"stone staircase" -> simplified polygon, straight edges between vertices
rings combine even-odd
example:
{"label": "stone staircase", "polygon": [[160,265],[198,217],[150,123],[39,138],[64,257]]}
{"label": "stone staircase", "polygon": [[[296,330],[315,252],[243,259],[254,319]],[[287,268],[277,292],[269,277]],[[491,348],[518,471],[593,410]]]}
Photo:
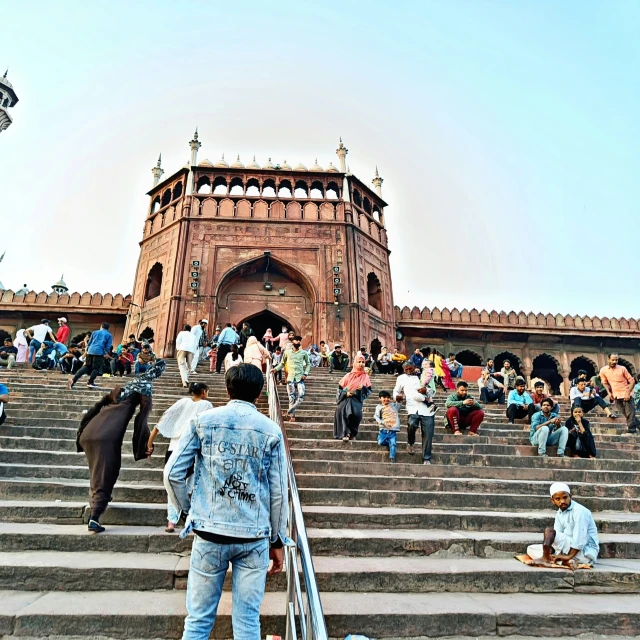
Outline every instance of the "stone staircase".
{"label": "stone staircase", "polygon": [[[358,440],[347,444],[331,439],[335,392],[339,375],[316,369],[308,382],[307,397],[296,422],[287,428],[330,637],[361,632],[375,638],[464,635],[572,635],[588,631],[604,634],[640,634],[640,492],[637,437],[623,435],[623,423],[590,416],[600,456],[597,460],[536,458],[522,425],[507,425],[503,410],[490,404],[480,438],[456,438],[443,432],[441,409],[437,415],[433,466],[405,453],[406,433],[404,417],[397,465],[388,464],[388,451],[378,448],[372,416],[379,389],[393,387],[393,376],[374,376],[375,393],[365,404],[365,417]],[[63,375],[18,368],[0,371],[0,379],[11,391],[7,422],[0,428],[0,634],[23,637],[180,638],[182,630],[190,542],[164,532],[166,495],[161,481],[165,444],[160,442],[152,459],[134,464],[127,436],[122,471],[104,521],[108,531],[96,537],[87,533],[88,473],[84,455],[75,453],[75,434],[81,413],[102,395],[79,384],[67,393]],[[553,521],[547,489],[552,479],[570,482],[578,499],[594,511],[601,535],[601,561],[593,572],[575,572],[527,568],[513,559]],[[270,579],[263,608],[262,634],[284,634],[285,575]],[[174,361],[156,385],[152,423],[183,393]],[[216,638],[231,638],[230,593],[224,595],[214,633]],[[214,406],[226,401],[222,377],[201,370],[195,379],[207,381]],[[103,377],[100,385],[111,388],[117,381]],[[285,387],[278,387],[281,404],[286,407]],[[258,405],[268,410],[264,396]]]}

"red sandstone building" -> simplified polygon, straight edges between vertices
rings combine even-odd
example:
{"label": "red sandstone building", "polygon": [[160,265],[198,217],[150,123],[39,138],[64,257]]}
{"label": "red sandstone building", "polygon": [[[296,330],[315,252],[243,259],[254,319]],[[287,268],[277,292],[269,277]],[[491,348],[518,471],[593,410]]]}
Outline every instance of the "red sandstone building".
{"label": "red sandstone building", "polygon": [[16,329],[38,323],[41,317],[68,316],[73,335],[109,320],[117,341],[125,332],[154,338],[156,351],[163,356],[174,355],[175,337],[185,323],[193,324],[206,317],[211,331],[215,324],[250,322],[259,338],[268,326],[277,334],[283,324],[302,334],[305,344],[322,341],[342,343],[351,353],[364,344],[375,353],[383,345],[400,347],[407,353],[424,345],[455,354],[464,365],[473,366],[494,358],[498,367],[506,357],[526,379],[543,378],[553,389],[568,392],[569,379],[581,368],[591,374],[606,364],[606,353],[616,350],[633,375],[640,370],[640,330],[637,319],[625,319],[479,311],[394,308],[384,212],[386,205],[381,196],[382,180],[376,170],[372,189],[348,171],[346,161],[347,150],[341,142],[337,150],[339,168],[266,163],[212,162],[196,159],[201,144],[196,133],[190,143],[191,163],[164,179],[160,159],[152,171],[154,176],[132,296],[85,294],[4,291],[0,300],[0,329],[14,335]]}

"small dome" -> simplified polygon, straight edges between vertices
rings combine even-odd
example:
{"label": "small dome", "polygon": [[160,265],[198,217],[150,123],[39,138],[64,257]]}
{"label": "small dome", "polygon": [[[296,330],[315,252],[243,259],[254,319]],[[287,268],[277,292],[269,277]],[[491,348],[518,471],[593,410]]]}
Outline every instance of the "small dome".
{"label": "small dome", "polygon": [[308,171],[307,167],[301,163],[294,168],[295,171]]}
{"label": "small dome", "polygon": [[263,166],[263,169],[273,169],[276,167],[272,164],[271,159],[272,158],[268,158],[268,162]]}
{"label": "small dome", "polygon": [[262,168],[261,167],[256,161],[255,155],[254,154],[252,162],[250,162],[247,166],[247,168],[252,169],[260,170]]}
{"label": "small dome", "polygon": [[286,158],[281,166],[282,171],[283,170],[290,171],[292,170],[292,167],[287,163]]}
{"label": "small dome", "polygon": [[197,165],[200,167],[214,167],[213,163],[208,159],[205,159]]}
{"label": "small dome", "polygon": [[339,172],[337,168],[336,168],[331,162],[327,168],[326,167],[326,172]]}
{"label": "small dome", "polygon": [[224,157],[224,153],[223,153],[220,161],[217,162],[214,166],[218,168],[228,168],[229,166],[227,162],[225,161]]}
{"label": "small dome", "polygon": [[233,168],[240,168],[244,169],[246,167],[245,166],[240,160],[239,155],[238,153],[237,160],[230,166]]}
{"label": "small dome", "polygon": [[315,172],[322,172],[324,171],[322,167],[319,166],[317,162],[317,157],[313,166],[311,166],[309,170]]}

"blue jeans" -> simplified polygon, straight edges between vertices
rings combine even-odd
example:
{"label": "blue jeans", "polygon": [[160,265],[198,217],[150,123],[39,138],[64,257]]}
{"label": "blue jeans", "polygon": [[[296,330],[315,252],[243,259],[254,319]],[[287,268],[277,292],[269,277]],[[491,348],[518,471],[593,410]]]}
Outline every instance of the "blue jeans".
{"label": "blue jeans", "polygon": [[461,364],[459,367],[455,368],[450,368],[450,372],[451,376],[456,378],[460,378],[462,377],[463,367]]}
{"label": "blue jeans", "polygon": [[36,338],[32,339],[29,345],[29,350],[28,361],[30,362],[32,361],[34,357],[36,352],[40,349],[42,343],[37,340],[35,339]]}
{"label": "blue jeans", "polygon": [[396,456],[397,446],[397,432],[389,430],[384,429],[380,430],[377,442],[379,446],[388,446],[390,454],[390,459],[394,460]]}
{"label": "blue jeans", "polygon": [[558,448],[557,452],[559,457],[560,456],[564,455],[569,433],[567,427],[563,426],[551,432],[549,426],[542,426],[530,438],[531,445],[538,445],[538,455],[546,455],[546,447],[555,445],[557,444]]}
{"label": "blue jeans", "polygon": [[187,588],[186,605],[188,611],[182,640],[208,640],[215,621],[218,606],[229,562],[232,566],[232,619],[234,640],[261,640],[260,607],[264,596],[267,571],[269,564],[269,542],[267,538],[244,544],[219,544],[206,541],[194,534]]}
{"label": "blue jeans", "polygon": [[136,361],[135,368],[135,372],[134,370],[135,375],[139,375],[139,374],[147,371],[149,365],[141,364],[137,362]]}
{"label": "blue jeans", "polygon": [[306,393],[306,386],[304,381],[300,380],[301,381],[295,381],[287,382],[287,387],[289,403],[288,414],[290,415],[294,415],[296,410],[303,401]]}

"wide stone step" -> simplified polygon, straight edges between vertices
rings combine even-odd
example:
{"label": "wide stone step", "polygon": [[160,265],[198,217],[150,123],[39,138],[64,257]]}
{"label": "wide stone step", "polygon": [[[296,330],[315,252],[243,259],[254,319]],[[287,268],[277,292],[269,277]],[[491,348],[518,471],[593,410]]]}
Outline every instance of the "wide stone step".
{"label": "wide stone step", "polygon": [[[524,511],[520,512],[455,510],[389,507],[354,507],[346,509],[340,506],[307,506],[303,508],[306,526],[314,528],[349,529],[438,529],[448,531],[534,532],[538,535],[553,522],[555,514],[552,510]],[[640,534],[640,514],[605,512],[593,512],[599,533]]]}
{"label": "wide stone step", "polygon": [[[526,511],[549,508],[549,494],[541,495],[513,494],[495,494],[464,492],[456,493],[437,491],[403,491],[386,489],[362,489],[352,488],[350,480],[344,480],[343,484],[346,488],[331,488],[301,487],[299,492],[304,505],[334,505],[339,504],[346,508],[355,507],[373,507],[396,506],[451,509],[492,510],[512,509]],[[580,502],[592,511],[622,511],[638,513],[640,508],[637,500],[609,498],[580,497]],[[374,483],[369,478],[369,487]],[[299,482],[306,477],[301,476]]]}
{"label": "wide stone step", "polygon": [[[512,635],[545,637],[568,633],[575,635],[588,632],[600,634],[635,636],[640,632],[640,617],[637,594],[597,594],[556,593],[504,594],[458,593],[453,597],[447,593],[419,594],[324,592],[321,596],[330,637],[343,637],[355,630],[371,637],[385,638],[398,637]],[[186,611],[184,592],[174,591],[157,592],[99,591],[78,592],[0,592],[0,623],[7,634],[38,637],[55,635],[121,638],[142,637],[164,639],[181,638]],[[267,593],[261,611],[261,635],[284,635],[285,595],[280,593]],[[213,638],[231,638],[230,593],[223,593],[218,611]]]}

